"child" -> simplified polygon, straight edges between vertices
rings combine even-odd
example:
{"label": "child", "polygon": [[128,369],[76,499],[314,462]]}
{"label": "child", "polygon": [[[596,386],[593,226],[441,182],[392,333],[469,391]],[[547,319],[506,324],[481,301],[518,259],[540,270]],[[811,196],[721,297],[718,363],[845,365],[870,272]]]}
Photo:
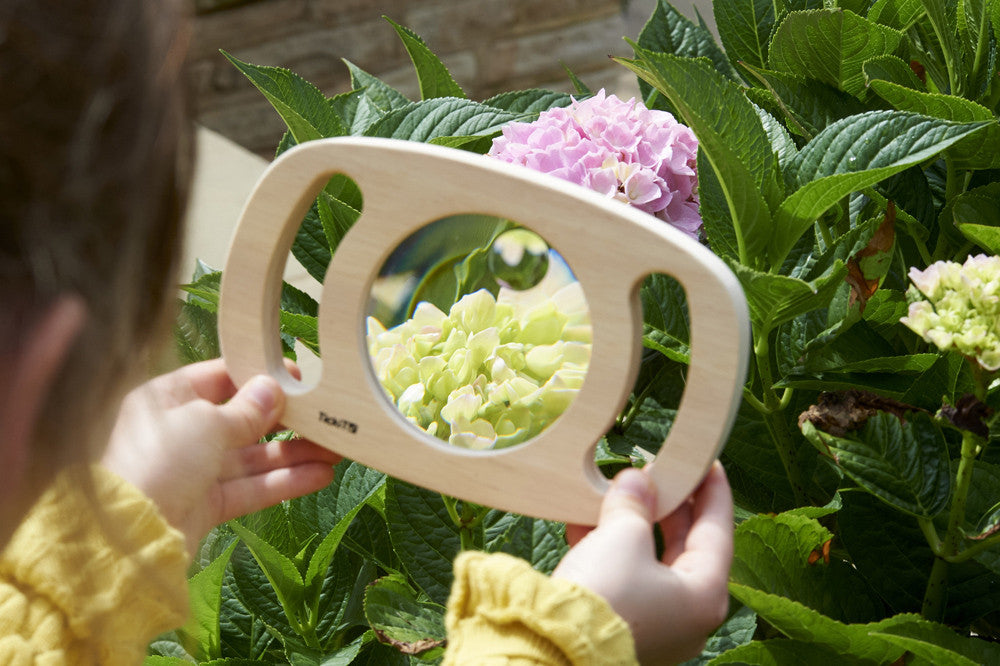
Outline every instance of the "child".
{"label": "child", "polygon": [[[0,387],[0,455],[4,470],[0,504],[0,663],[139,664],[150,638],[185,621],[187,558],[205,532],[222,521],[329,484],[337,456],[308,442],[255,443],[280,421],[285,398],[274,381],[260,376],[237,391],[220,360],[189,366],[148,382],[121,399],[123,389],[142,376],[169,320],[190,160],[190,139],[182,104],[183,31],[176,0],[6,0],[0,4],[0,79],[6,88],[0,114],[0,348],[6,375]],[[649,518],[655,495],[645,474],[631,469],[619,476],[605,499],[600,525],[586,536],[572,528],[574,547],[549,579],[515,558],[468,553],[456,560],[456,580],[448,613],[449,645],[446,664],[608,664],[667,663],[695,655],[727,609],[726,581],[732,544],[731,498],[718,465],[688,503],[662,523],[667,545],[662,563],[655,558]]]}

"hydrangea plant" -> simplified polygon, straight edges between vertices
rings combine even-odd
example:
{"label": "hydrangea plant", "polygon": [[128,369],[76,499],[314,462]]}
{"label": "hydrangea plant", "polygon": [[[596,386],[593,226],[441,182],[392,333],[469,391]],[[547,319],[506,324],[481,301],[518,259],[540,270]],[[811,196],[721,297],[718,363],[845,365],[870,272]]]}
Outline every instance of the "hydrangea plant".
{"label": "hydrangea plant", "polygon": [[541,112],[535,121],[509,123],[502,128],[502,136],[495,139],[488,154],[501,160],[553,175],[622,201],[664,220],[697,239],[702,224],[698,210],[696,160],[698,142],[693,132],[667,112],[648,109],[634,98],[626,102],[602,89],[585,100],[575,100],[567,107],[558,107]]}
{"label": "hydrangea plant", "polygon": [[[1000,254],[1000,59],[1000,3],[990,0],[767,3],[748,0],[713,0],[721,48],[710,31],[661,0],[622,64],[638,75],[642,104],[593,93],[574,76],[575,93],[520,89],[473,102],[419,36],[394,26],[416,65],[422,99],[413,100],[350,63],[351,91],[330,98],[287,70],[232,61],[271,101],[289,128],[278,149],[324,137],[350,134],[428,141],[516,161],[630,202],[697,236],[732,267],[748,298],[754,354],[738,418],[722,455],[733,488],[738,520],[730,582],[733,612],[693,664],[1000,663],[1000,453],[996,419],[1000,390],[994,381],[996,256]],[[216,530],[196,559],[191,598],[199,600],[190,626],[152,646],[161,659],[211,660],[399,665],[436,662],[446,639],[441,619],[455,553],[462,548],[512,552],[548,572],[565,550],[563,526],[472,506],[344,462],[331,488]],[[618,420],[596,447],[595,462],[608,475],[655,452],[679,407],[689,354],[690,326],[679,287],[659,275],[641,284],[645,348],[635,387]],[[456,425],[466,441],[513,426],[486,409],[491,393],[475,391],[479,376],[498,387],[521,371],[536,391],[549,381],[522,368],[472,366],[490,345],[466,334],[465,348],[373,327],[373,332],[422,354],[440,343],[421,382],[417,357],[389,350],[383,375],[410,415],[443,433]],[[292,248],[296,258],[318,281],[364,203],[356,186],[337,176],[317,198]],[[218,273],[205,272],[190,285],[177,330],[186,360],[218,355],[213,326]],[[460,293],[482,302],[482,247],[467,243],[434,271],[450,281],[436,309],[405,313],[444,332]],[[315,348],[317,304],[288,286],[282,294],[281,331],[289,355],[295,343]],[[669,113],[698,137],[666,121]]]}
{"label": "hydrangea plant", "polygon": [[911,268],[909,275],[912,285],[907,292],[910,303],[907,315],[900,320],[903,324],[943,351],[955,350],[976,361],[985,369],[991,371],[1000,370],[1000,257],[981,255],[967,257],[966,262],[938,261],[923,270]]}

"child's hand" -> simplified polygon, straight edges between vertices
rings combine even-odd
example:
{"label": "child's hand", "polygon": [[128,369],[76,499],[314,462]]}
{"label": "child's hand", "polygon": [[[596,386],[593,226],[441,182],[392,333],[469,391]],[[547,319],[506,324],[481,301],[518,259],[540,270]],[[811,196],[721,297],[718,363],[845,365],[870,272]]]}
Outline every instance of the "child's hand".
{"label": "child's hand", "polygon": [[186,535],[189,552],[193,552],[202,536],[221,522],[324,487],[333,479],[333,466],[341,457],[308,441],[276,441],[258,445],[259,439],[276,428],[285,406],[285,397],[275,379],[257,376],[237,392],[220,359],[187,366],[148,382],[126,395],[102,461],[104,466],[130,482],[156,502],[166,519]]}
{"label": "child's hand", "polygon": [[655,503],[655,487],[641,470],[628,469],[618,474],[603,501],[599,525],[587,534],[586,528],[568,527],[568,536],[573,546],[553,573],[553,577],[571,580],[601,595],[631,627],[641,664],[671,664],[683,661],[699,654],[708,635],[725,619],[728,606],[727,584],[733,546],[733,514],[731,492],[721,464],[716,463],[702,484],[687,502],[660,523],[666,547],[661,561],[656,559],[651,517]]}

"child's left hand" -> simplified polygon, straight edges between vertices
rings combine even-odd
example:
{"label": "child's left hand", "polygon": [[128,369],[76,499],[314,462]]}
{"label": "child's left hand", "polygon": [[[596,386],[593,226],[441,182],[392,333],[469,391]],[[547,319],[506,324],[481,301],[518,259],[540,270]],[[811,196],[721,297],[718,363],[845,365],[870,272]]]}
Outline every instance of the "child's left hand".
{"label": "child's left hand", "polygon": [[277,382],[270,377],[256,377],[237,391],[220,359],[187,366],[149,381],[125,396],[101,464],[136,486],[156,503],[166,519],[185,534],[189,552],[194,552],[200,539],[213,527],[222,522],[319,489],[331,482],[339,455],[305,440],[258,443],[261,437],[275,429],[284,411],[285,397]]}

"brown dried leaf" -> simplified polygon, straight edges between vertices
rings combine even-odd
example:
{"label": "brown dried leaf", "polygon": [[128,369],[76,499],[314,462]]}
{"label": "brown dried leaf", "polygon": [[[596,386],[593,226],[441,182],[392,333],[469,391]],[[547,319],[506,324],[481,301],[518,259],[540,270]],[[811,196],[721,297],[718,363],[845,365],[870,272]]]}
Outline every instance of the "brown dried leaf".
{"label": "brown dried leaf", "polygon": [[819,430],[841,438],[848,432],[862,428],[870,417],[881,411],[891,413],[902,422],[905,411],[915,411],[920,408],[866,391],[853,389],[846,391],[821,393],[816,403],[800,414],[798,421],[799,427],[808,420]]}

